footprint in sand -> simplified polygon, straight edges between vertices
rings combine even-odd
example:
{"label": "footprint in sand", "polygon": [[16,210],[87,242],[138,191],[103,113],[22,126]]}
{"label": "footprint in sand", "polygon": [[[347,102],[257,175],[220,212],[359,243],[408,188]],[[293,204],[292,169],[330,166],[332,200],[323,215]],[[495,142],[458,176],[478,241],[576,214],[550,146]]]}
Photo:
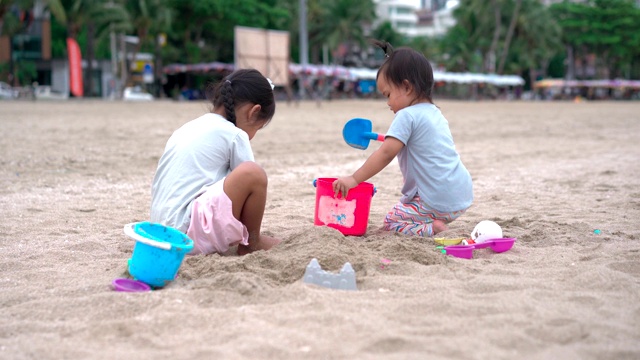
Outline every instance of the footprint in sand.
{"label": "footprint in sand", "polygon": [[607,265],[610,269],[622,272],[633,276],[640,279],[640,263],[633,261],[627,261],[623,262],[612,263]]}
{"label": "footprint in sand", "polygon": [[569,344],[586,338],[588,334],[583,325],[573,319],[563,318],[558,318],[548,321],[540,326],[534,328],[530,328],[524,331],[531,337],[541,340],[545,342],[561,344]]}

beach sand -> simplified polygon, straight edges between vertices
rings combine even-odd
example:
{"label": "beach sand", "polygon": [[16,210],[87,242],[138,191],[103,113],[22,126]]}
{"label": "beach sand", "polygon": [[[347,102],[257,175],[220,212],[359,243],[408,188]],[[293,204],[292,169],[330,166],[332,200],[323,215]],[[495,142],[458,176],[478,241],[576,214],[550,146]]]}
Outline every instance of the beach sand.
{"label": "beach sand", "polygon": [[[444,237],[468,236],[478,221],[493,220],[503,228],[504,236],[518,238],[512,249],[503,253],[475,249],[473,260],[450,257],[439,252],[433,239],[403,236],[379,231],[384,215],[399,198],[402,178],[396,161],[370,180],[376,187],[365,237],[347,237],[330,227],[314,226],[315,178],[350,175],[380,144],[373,142],[366,151],[347,147],[341,136],[343,124],[354,116],[372,119],[375,132],[385,132],[393,117],[384,100],[341,101],[321,103],[279,104],[275,118],[252,142],[256,159],[269,174],[269,196],[262,230],[284,240],[277,248],[244,256],[186,256],[176,279],[163,289],[145,293],[113,292],[111,280],[127,276],[127,262],[136,243],[122,233],[124,224],[148,220],[152,176],[169,135],[179,126],[209,110],[208,103],[160,101],[145,103],[86,101],[48,102],[0,101],[0,270],[0,359],[592,359],[639,359],[640,351],[640,102],[437,102],[450,124],[458,151],[474,179],[475,202],[466,214],[451,224]],[[306,284],[301,279],[311,259],[316,258],[323,269],[336,274],[347,261],[355,268],[358,291],[342,291]]]}

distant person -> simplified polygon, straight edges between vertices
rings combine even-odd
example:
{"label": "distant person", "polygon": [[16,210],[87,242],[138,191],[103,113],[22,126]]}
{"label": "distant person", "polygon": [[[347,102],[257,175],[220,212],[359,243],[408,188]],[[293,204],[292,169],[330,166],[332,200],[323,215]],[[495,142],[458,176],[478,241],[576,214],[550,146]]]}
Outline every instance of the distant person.
{"label": "distant person", "polygon": [[39,84],[37,81],[33,81],[31,85],[31,97],[33,101],[36,101],[37,99],[37,95]]}
{"label": "distant person", "polygon": [[267,196],[267,174],[254,160],[250,140],[271,121],[275,111],[275,101],[271,82],[256,70],[242,69],[225,76],[212,92],[213,111],[185,124],[172,134],[159,161],[152,186],[151,221],[175,228],[187,234],[194,242],[193,254],[225,253],[232,247],[238,245],[237,252],[241,255],[257,250],[266,250],[279,243],[279,239],[261,234],[261,227]]}
{"label": "distant person", "polygon": [[434,84],[432,67],[423,54],[409,48],[400,48],[394,51],[391,45],[375,40],[375,44],[384,50],[386,58],[378,71],[376,81],[379,92],[388,99],[387,104],[396,115],[385,136],[384,142],[364,163],[353,175],[339,178],[333,182],[333,190],[344,197],[351,188],[379,173],[397,156],[399,164],[404,180],[400,201],[389,211],[384,220],[384,229],[405,234],[429,237],[448,229],[447,224],[464,214],[473,202],[472,179],[456,150],[448,122],[432,100],[432,91]]}

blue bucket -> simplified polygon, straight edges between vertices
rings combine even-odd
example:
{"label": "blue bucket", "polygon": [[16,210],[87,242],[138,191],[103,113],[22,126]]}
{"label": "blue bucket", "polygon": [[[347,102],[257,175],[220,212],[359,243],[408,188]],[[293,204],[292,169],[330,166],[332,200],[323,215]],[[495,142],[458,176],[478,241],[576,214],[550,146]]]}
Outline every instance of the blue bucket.
{"label": "blue bucket", "polygon": [[124,231],[126,235],[136,240],[132,256],[129,262],[129,272],[135,279],[157,288],[166,286],[170,281],[174,280],[185,255],[192,250],[194,245],[192,240],[185,234],[174,228],[151,222],[140,222],[124,225]]}

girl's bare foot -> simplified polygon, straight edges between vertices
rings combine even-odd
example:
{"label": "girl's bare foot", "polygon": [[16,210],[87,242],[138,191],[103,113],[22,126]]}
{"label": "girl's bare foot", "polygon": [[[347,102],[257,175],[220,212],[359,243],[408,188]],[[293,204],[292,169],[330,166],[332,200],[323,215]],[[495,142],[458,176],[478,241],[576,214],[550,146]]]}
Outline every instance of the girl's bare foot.
{"label": "girl's bare foot", "polygon": [[434,235],[435,235],[441,232],[448,230],[448,227],[445,222],[444,222],[440,220],[434,220],[432,224],[432,230]]}
{"label": "girl's bare foot", "polygon": [[270,236],[264,235],[260,235],[260,241],[258,247],[258,249],[263,250],[267,250],[279,244],[281,241],[280,239]]}
{"label": "girl's bare foot", "polygon": [[275,246],[281,242],[281,240],[274,237],[269,236],[265,235],[260,235],[258,243],[253,247],[245,245],[239,244],[237,250],[237,254],[241,256],[250,253],[254,251],[263,250],[267,250]]}

